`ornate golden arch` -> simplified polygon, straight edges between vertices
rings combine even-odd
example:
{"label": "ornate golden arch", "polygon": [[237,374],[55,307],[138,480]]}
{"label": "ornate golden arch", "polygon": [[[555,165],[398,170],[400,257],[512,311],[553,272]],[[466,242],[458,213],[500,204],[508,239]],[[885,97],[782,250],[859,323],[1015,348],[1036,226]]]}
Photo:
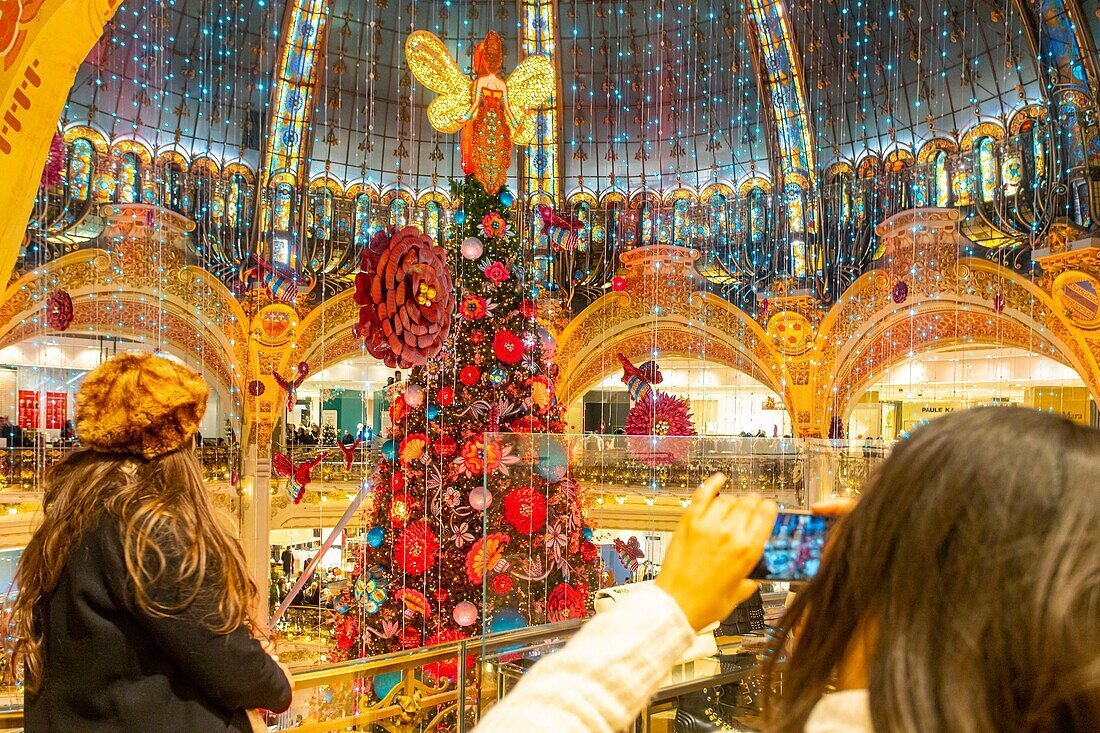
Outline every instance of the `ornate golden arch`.
{"label": "ornate golden arch", "polygon": [[[112,267],[112,255],[105,250],[91,249],[67,254],[12,283],[5,292],[0,307],[0,348],[40,335],[46,330],[42,282],[50,283],[48,290],[66,290],[74,301],[74,319],[66,333],[107,331],[114,335],[130,337],[149,336],[151,325],[144,317],[154,308],[163,328],[161,335],[165,342],[194,360],[196,347],[200,348],[201,360],[226,388],[240,393],[248,350],[243,311],[223,284],[202,268],[179,266],[171,269],[177,275],[166,284],[158,281],[155,287],[150,274]],[[196,317],[196,306],[206,306],[227,314],[220,326],[208,317]],[[165,253],[166,265],[174,259],[171,253]]]}

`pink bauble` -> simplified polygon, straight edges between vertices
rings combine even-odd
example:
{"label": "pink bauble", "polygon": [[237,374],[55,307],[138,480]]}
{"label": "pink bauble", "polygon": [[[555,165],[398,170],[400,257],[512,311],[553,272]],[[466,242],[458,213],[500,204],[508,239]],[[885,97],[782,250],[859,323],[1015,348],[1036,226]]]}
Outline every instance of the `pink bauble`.
{"label": "pink bauble", "polygon": [[463,257],[469,260],[476,260],[483,254],[484,248],[482,242],[477,238],[472,236],[465,239],[461,244],[460,250]]}
{"label": "pink bauble", "polygon": [[418,407],[423,403],[424,395],[423,391],[418,385],[409,385],[404,394],[405,401],[408,406],[414,408]]}
{"label": "pink bauble", "polygon": [[493,497],[491,493],[482,487],[471,490],[469,497],[469,502],[472,508],[478,511],[483,511],[492,504]]}
{"label": "pink bauble", "polygon": [[475,605],[467,601],[462,601],[455,605],[453,612],[453,617],[456,623],[461,626],[470,626],[476,622],[478,613]]}

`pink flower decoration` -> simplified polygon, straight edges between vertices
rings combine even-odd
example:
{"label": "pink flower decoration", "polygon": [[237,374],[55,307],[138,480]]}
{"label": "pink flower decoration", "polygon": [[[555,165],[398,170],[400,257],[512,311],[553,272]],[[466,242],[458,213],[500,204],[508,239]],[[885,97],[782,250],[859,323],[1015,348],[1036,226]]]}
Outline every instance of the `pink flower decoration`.
{"label": "pink flower decoration", "polygon": [[495,261],[485,268],[484,273],[487,279],[498,285],[506,281],[510,278],[510,273],[507,267],[499,261]]}

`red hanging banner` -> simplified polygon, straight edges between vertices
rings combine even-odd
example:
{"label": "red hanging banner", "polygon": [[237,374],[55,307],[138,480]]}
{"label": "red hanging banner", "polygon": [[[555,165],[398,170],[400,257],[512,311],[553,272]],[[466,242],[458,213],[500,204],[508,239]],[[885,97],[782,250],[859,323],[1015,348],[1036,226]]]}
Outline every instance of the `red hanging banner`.
{"label": "red hanging banner", "polygon": [[22,428],[30,428],[37,429],[39,426],[39,393],[28,390],[18,390],[18,426]]}
{"label": "red hanging banner", "polygon": [[67,419],[67,393],[61,392],[46,392],[46,429],[62,429]]}

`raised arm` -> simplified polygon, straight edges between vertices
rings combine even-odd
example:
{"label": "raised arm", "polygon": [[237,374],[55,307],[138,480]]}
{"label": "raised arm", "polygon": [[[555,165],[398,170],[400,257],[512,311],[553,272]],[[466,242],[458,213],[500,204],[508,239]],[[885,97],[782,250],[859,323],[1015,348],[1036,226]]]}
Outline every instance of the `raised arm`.
{"label": "raised arm", "polygon": [[718,495],[726,477],[716,473],[695,493],[692,504],[677,527],[661,573],[654,586],[631,593],[609,612],[595,616],[560,650],[540,660],[511,693],[489,711],[473,733],[615,733],[629,726],[661,683],[679,656],[689,647],[697,630],[725,617],[734,606],[753,592],[755,584],[745,580],[761,555],[776,516],[775,503],[753,498],[736,500]]}

